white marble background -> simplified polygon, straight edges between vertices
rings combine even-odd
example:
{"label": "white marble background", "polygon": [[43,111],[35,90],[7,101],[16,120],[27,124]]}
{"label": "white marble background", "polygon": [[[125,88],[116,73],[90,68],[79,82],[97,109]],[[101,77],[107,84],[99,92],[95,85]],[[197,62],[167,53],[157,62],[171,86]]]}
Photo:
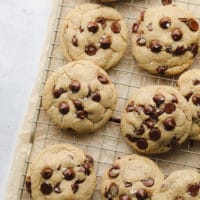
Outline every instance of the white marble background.
{"label": "white marble background", "polygon": [[39,62],[41,51],[45,37],[51,5],[51,0],[0,0],[0,199],[3,200],[3,195],[5,188],[6,181],[11,162],[11,155],[14,149],[16,134],[22,120],[24,113],[26,110],[28,98],[33,87],[37,74],[39,66]]}

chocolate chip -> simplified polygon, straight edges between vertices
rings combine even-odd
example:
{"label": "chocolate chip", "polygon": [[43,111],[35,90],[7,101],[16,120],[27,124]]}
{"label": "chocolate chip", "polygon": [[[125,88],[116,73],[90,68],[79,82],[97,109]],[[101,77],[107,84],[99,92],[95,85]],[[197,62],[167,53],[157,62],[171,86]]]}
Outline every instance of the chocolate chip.
{"label": "chocolate chip", "polygon": [[173,96],[171,102],[174,103],[178,103],[178,101],[177,97],[173,94],[171,95]]}
{"label": "chocolate chip", "polygon": [[90,97],[92,92],[91,89],[90,85],[89,87],[88,85],[88,92],[87,97]]}
{"label": "chocolate chip", "polygon": [[83,110],[84,108],[81,101],[79,100],[73,100],[73,103],[76,109],[79,110]]}
{"label": "chocolate chip", "polygon": [[70,85],[69,86],[70,90],[74,93],[76,93],[80,90],[81,86],[80,82],[77,80],[72,80]]}
{"label": "chocolate chip", "polygon": [[119,191],[119,188],[117,184],[115,183],[111,183],[108,190],[108,196],[111,198],[113,198],[117,196]]}
{"label": "chocolate chip", "polygon": [[31,194],[31,178],[30,177],[26,177],[25,183],[27,192]]}
{"label": "chocolate chip", "polygon": [[135,142],[139,139],[129,134],[126,134],[126,138],[130,141],[134,143]]}
{"label": "chocolate chip", "polygon": [[180,196],[179,196],[174,199],[176,200],[184,200],[184,197]]}
{"label": "chocolate chip", "polygon": [[187,23],[188,21],[188,19],[186,18],[177,18],[182,22]]}
{"label": "chocolate chip", "polygon": [[154,111],[155,113],[155,108],[151,105],[147,105],[144,109],[144,113],[147,115],[151,115]]}
{"label": "chocolate chip", "polygon": [[53,190],[52,185],[49,183],[47,183],[43,182],[40,186],[40,191],[45,195],[49,195]]}
{"label": "chocolate chip", "polygon": [[199,184],[190,184],[192,185],[188,185],[187,188],[187,192],[188,192],[190,196],[197,196],[199,192],[200,187]]}
{"label": "chocolate chip", "polygon": [[144,10],[140,12],[140,20],[143,21],[144,21],[145,10]]}
{"label": "chocolate chip", "polygon": [[102,17],[100,17],[96,19],[96,22],[101,24],[102,28],[105,29],[106,25],[106,19]]}
{"label": "chocolate chip", "polygon": [[145,139],[141,138],[139,138],[136,143],[136,144],[139,149],[143,150],[147,149],[148,145],[148,144]]}
{"label": "chocolate chip", "polygon": [[85,163],[89,166],[87,167],[92,168],[94,165],[94,161],[92,157],[88,155],[86,155],[86,158]]}
{"label": "chocolate chip", "polygon": [[93,22],[89,22],[87,27],[89,32],[96,33],[97,32],[99,27],[98,24],[99,23]]}
{"label": "chocolate chip", "polygon": [[72,44],[76,47],[78,47],[78,40],[76,36],[73,36],[72,40]]}
{"label": "chocolate chip", "polygon": [[165,71],[167,70],[167,66],[159,66],[156,70],[159,75],[165,75]]}
{"label": "chocolate chip", "polygon": [[121,194],[123,195],[120,195],[119,200],[131,200],[131,197],[125,194]]}
{"label": "chocolate chip", "polygon": [[172,0],[162,0],[162,4],[165,6],[166,5],[168,5],[172,3]]}
{"label": "chocolate chip", "polygon": [[192,98],[193,105],[194,104],[198,106],[200,106],[200,94],[194,94]]}
{"label": "chocolate chip", "polygon": [[178,46],[174,52],[173,51],[173,55],[177,56],[182,55],[186,52],[186,50],[184,46]]}
{"label": "chocolate chip", "polygon": [[136,135],[142,135],[145,131],[145,129],[143,125],[141,125],[138,130],[137,128],[134,132]]}
{"label": "chocolate chip", "polygon": [[87,117],[87,112],[83,110],[78,111],[76,113],[78,118],[83,119]]}
{"label": "chocolate chip", "polygon": [[188,93],[185,97],[187,100],[188,102],[190,98],[193,94],[192,92],[190,93]]}
{"label": "chocolate chip", "polygon": [[51,177],[53,174],[53,170],[50,168],[46,168],[42,170],[44,171],[41,172],[41,174],[43,178],[43,179],[47,180],[47,179],[51,178]]}
{"label": "chocolate chip", "polygon": [[163,123],[164,123],[164,126],[165,130],[169,131],[174,129],[176,125],[176,122],[173,117],[169,117],[165,119]]}
{"label": "chocolate chip", "polygon": [[171,25],[171,18],[167,17],[162,17],[159,22],[160,27],[164,29],[168,29]]}
{"label": "chocolate chip", "polygon": [[116,123],[121,123],[121,119],[119,118],[112,117],[108,120]]}
{"label": "chocolate chip", "polygon": [[137,40],[137,44],[141,46],[144,46],[146,44],[146,40],[140,35]]}
{"label": "chocolate chip", "polygon": [[162,45],[160,41],[156,40],[152,40],[150,43],[150,45],[151,51],[157,53],[161,51],[162,47]]}
{"label": "chocolate chip", "polygon": [[75,173],[73,169],[74,168],[67,168],[63,173],[65,179],[69,181],[70,180],[71,180],[75,177]]}
{"label": "chocolate chip", "polygon": [[143,105],[139,105],[134,107],[134,111],[136,112],[140,115],[144,110],[144,106]]}
{"label": "chocolate chip", "polygon": [[121,29],[121,26],[119,22],[116,21],[111,24],[111,28],[112,32],[117,34],[120,33]]}
{"label": "chocolate chip", "polygon": [[193,81],[193,85],[195,86],[200,84],[200,80],[196,80],[198,79],[194,80]]}
{"label": "chocolate chip", "polygon": [[154,120],[150,119],[146,119],[144,123],[145,123],[145,125],[149,128],[153,128],[155,126],[156,122]]}
{"label": "chocolate chip", "polygon": [[144,186],[148,187],[152,187],[154,184],[154,179],[152,178],[145,178],[147,179],[143,179],[142,182]]}
{"label": "chocolate chip", "polygon": [[57,168],[57,170],[60,170],[61,168],[61,163]]}
{"label": "chocolate chip", "polygon": [[135,22],[134,24],[133,22],[132,31],[133,33],[137,33],[137,32],[139,28],[139,24],[140,26],[139,22]]}
{"label": "chocolate chip", "polygon": [[139,189],[136,193],[136,196],[138,200],[145,200],[148,196],[147,191],[143,189]]}
{"label": "chocolate chip", "polygon": [[156,94],[155,96],[154,94],[153,101],[157,104],[155,105],[159,106],[165,101],[165,97],[161,94]]}
{"label": "chocolate chip", "polygon": [[112,41],[111,42],[111,37],[109,36],[105,36],[101,37],[99,41],[100,43],[100,47],[104,49],[106,49],[110,48]]}
{"label": "chocolate chip", "polygon": [[152,128],[149,133],[149,138],[154,141],[156,141],[160,139],[161,135],[161,133],[159,129],[157,128]]}
{"label": "chocolate chip", "polygon": [[85,48],[85,53],[90,56],[91,56],[95,55],[97,51],[97,46],[96,48],[95,44],[90,43],[86,45]]}
{"label": "chocolate chip", "polygon": [[79,187],[78,183],[75,183],[71,185],[71,188],[74,194],[75,193],[78,191]]}
{"label": "chocolate chip", "polygon": [[64,115],[68,113],[69,111],[69,107],[68,103],[64,102],[61,102],[59,105],[59,109],[60,113]]}
{"label": "chocolate chip", "polygon": [[54,188],[54,192],[57,193],[61,193],[62,192],[60,187],[60,183],[59,183],[55,185]]}
{"label": "chocolate chip", "polygon": [[151,114],[151,118],[156,120],[162,113],[163,115],[163,110],[156,110],[155,112]]}
{"label": "chocolate chip", "polygon": [[81,33],[85,30],[81,27],[79,27],[80,34]]}
{"label": "chocolate chip", "polygon": [[55,98],[59,98],[61,95],[62,94],[65,92],[63,88],[58,88],[60,89],[54,89],[53,94]]}
{"label": "chocolate chip", "polygon": [[126,111],[129,112],[135,111],[134,110],[134,102],[132,100],[131,104],[130,102],[126,108]]}
{"label": "chocolate chip", "polygon": [[175,149],[179,146],[179,142],[178,144],[179,138],[178,140],[175,136],[171,138],[173,139],[170,140],[170,142],[167,146],[172,148]]}
{"label": "chocolate chip", "polygon": [[99,102],[101,100],[101,96],[99,91],[95,91],[94,94],[93,92],[91,97],[93,101]]}
{"label": "chocolate chip", "polygon": [[182,39],[183,34],[181,30],[178,28],[174,28],[172,31],[171,35],[174,41],[178,41]]}
{"label": "chocolate chip", "polygon": [[191,18],[192,19],[189,19],[187,23],[191,31],[198,31],[199,27],[199,25],[197,21]]}
{"label": "chocolate chip", "polygon": [[105,77],[103,76],[105,75],[99,74],[97,78],[98,78],[99,81],[103,84],[107,84],[109,82],[107,78]]}
{"label": "chocolate chip", "polygon": [[147,28],[149,31],[153,31],[152,23],[149,23],[147,26]]}
{"label": "chocolate chip", "polygon": [[194,58],[196,55],[197,55],[199,46],[197,45],[199,44],[192,44],[190,51],[192,52]]}
{"label": "chocolate chip", "polygon": [[174,53],[172,51],[172,47],[170,45],[166,45],[166,52],[169,53]]}
{"label": "chocolate chip", "polygon": [[169,114],[173,113],[176,109],[176,105],[173,103],[167,103],[164,108],[164,112],[168,114]]}
{"label": "chocolate chip", "polygon": [[128,181],[125,181],[124,184],[125,187],[131,187],[132,185],[132,183]]}
{"label": "chocolate chip", "polygon": [[108,175],[109,173],[109,177],[114,178],[118,177],[120,172],[120,168],[119,165],[115,165],[110,169]]}

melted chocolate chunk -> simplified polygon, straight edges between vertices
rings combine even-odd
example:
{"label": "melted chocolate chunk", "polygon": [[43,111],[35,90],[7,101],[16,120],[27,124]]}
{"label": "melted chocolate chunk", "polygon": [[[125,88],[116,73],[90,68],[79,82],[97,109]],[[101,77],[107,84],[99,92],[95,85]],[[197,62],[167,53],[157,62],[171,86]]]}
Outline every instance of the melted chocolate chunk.
{"label": "melted chocolate chunk", "polygon": [[164,126],[165,130],[169,131],[174,129],[176,125],[176,122],[173,117],[169,117],[165,119],[163,125],[164,123]]}
{"label": "melted chocolate chunk", "polygon": [[54,192],[57,193],[62,193],[60,186],[60,183],[59,183],[55,185],[54,188]]}
{"label": "melted chocolate chunk", "polygon": [[94,161],[92,157],[88,155],[86,155],[85,165],[86,163],[88,167],[91,168],[94,166]]}
{"label": "melted chocolate chunk", "polygon": [[190,50],[193,55],[194,58],[196,56],[198,52],[198,47],[199,49],[198,44],[192,44],[191,49]]}
{"label": "melted chocolate chunk", "polygon": [[145,122],[144,122],[147,127],[151,129],[152,128],[154,127],[156,123],[155,120],[151,119],[146,119]]}
{"label": "melted chocolate chunk", "polygon": [[69,111],[69,107],[68,103],[64,102],[61,102],[59,105],[59,112],[64,115],[68,113]]}
{"label": "melted chocolate chunk", "polygon": [[88,85],[88,92],[87,97],[90,97],[92,92],[91,89],[90,85],[89,87]]}
{"label": "melted chocolate chunk", "polygon": [[134,132],[136,135],[140,135],[144,134],[145,130],[144,126],[142,124],[139,128],[139,129],[134,130]]}
{"label": "melted chocolate chunk", "polygon": [[137,142],[136,143],[137,147],[142,150],[143,150],[147,149],[148,145],[147,141],[146,140],[142,138],[138,138]]}
{"label": "melted chocolate chunk", "polygon": [[153,31],[152,23],[149,23],[147,26],[147,28],[149,31]]}
{"label": "melted chocolate chunk", "polygon": [[177,18],[182,22],[187,23],[188,21],[188,19],[186,18]]}
{"label": "melted chocolate chunk", "polygon": [[103,76],[105,75],[99,74],[97,78],[98,78],[99,81],[103,84],[107,84],[109,82],[107,78],[105,77]]}
{"label": "melted chocolate chunk", "polygon": [[78,118],[83,119],[87,117],[87,112],[85,110],[81,110],[76,112]]}
{"label": "melted chocolate chunk", "polygon": [[94,91],[96,92],[92,93],[91,97],[93,101],[99,102],[101,100],[101,96],[99,91]]}
{"label": "melted chocolate chunk", "polygon": [[81,27],[79,27],[80,34],[81,33],[85,30]]}
{"label": "melted chocolate chunk", "polygon": [[146,40],[140,35],[137,40],[137,44],[140,46],[144,46],[146,44]]}
{"label": "melted chocolate chunk", "polygon": [[162,17],[159,22],[160,27],[164,29],[168,29],[171,25],[171,18],[167,17]]}
{"label": "melted chocolate chunk", "polygon": [[192,185],[188,185],[187,189],[187,193],[188,192],[190,196],[197,196],[199,192],[200,186],[199,184],[190,184]]}
{"label": "melted chocolate chunk", "polygon": [[152,187],[154,184],[154,179],[152,178],[145,178],[147,179],[143,179],[142,182],[144,186],[148,187]]}
{"label": "melted chocolate chunk", "polygon": [[71,180],[75,177],[75,173],[73,169],[74,168],[67,168],[63,173],[65,179],[69,181],[70,180]]}
{"label": "melted chocolate chunk", "polygon": [[115,183],[111,183],[108,190],[106,187],[105,192],[104,196],[107,198],[113,198],[117,196],[119,191],[119,188],[117,184]]}
{"label": "melted chocolate chunk", "polygon": [[114,165],[109,171],[109,177],[114,178],[118,177],[120,172],[120,168],[119,165]]}
{"label": "melted chocolate chunk", "polygon": [[174,136],[171,140],[169,144],[167,146],[172,148],[175,149],[179,146],[179,142],[178,144],[179,139],[178,139]]}
{"label": "melted chocolate chunk", "polygon": [[78,191],[79,187],[78,183],[75,182],[75,183],[71,185],[71,188],[74,194],[75,193]]}
{"label": "melted chocolate chunk", "polygon": [[162,47],[162,45],[160,41],[156,40],[152,40],[150,43],[150,48],[152,52],[157,53],[161,51]]}
{"label": "melted chocolate chunk", "polygon": [[26,179],[25,183],[27,192],[31,194],[31,178],[30,177],[26,177]]}
{"label": "melted chocolate chunk", "polygon": [[174,103],[178,103],[178,101],[177,97],[173,94],[171,95],[173,96],[171,102]]}
{"label": "melted chocolate chunk", "polygon": [[169,114],[173,113],[176,109],[176,105],[173,103],[167,103],[164,108],[164,112],[168,114]]}
{"label": "melted chocolate chunk", "polygon": [[139,28],[139,24],[140,26],[139,22],[135,22],[134,24],[133,22],[132,31],[133,33],[137,33]]}
{"label": "melted chocolate chunk", "polygon": [[44,180],[50,179],[53,174],[53,170],[50,168],[46,168],[42,170],[44,171],[41,172],[41,174],[43,178],[44,179],[46,179]]}
{"label": "melted chocolate chunk", "polygon": [[178,46],[174,52],[173,51],[173,55],[177,56],[182,55],[186,52],[186,50],[184,46]]}
{"label": "melted chocolate chunk", "polygon": [[174,53],[172,51],[172,47],[170,45],[166,45],[166,49],[165,49],[167,53]]}
{"label": "melted chocolate chunk", "polygon": [[155,112],[151,114],[151,118],[157,120],[158,117],[162,114],[163,114],[163,110],[156,110]]}
{"label": "melted chocolate chunk", "polygon": [[144,108],[144,112],[146,115],[150,115],[155,112],[155,108],[151,105],[149,105]]}
{"label": "melted chocolate chunk", "polygon": [[162,0],[162,4],[165,6],[166,5],[168,5],[172,3],[172,0]]}
{"label": "melted chocolate chunk", "polygon": [[154,94],[153,101],[157,104],[155,105],[159,106],[165,101],[165,97],[161,94],[156,94],[155,96]]}
{"label": "melted chocolate chunk", "polygon": [[131,197],[125,194],[121,194],[123,195],[120,195],[119,200],[131,200]]}
{"label": "melted chocolate chunk", "polygon": [[148,196],[147,191],[143,189],[139,189],[136,193],[136,196],[138,200],[145,200]]}
{"label": "melted chocolate chunk", "polygon": [[51,184],[49,183],[47,183],[43,182],[40,186],[40,191],[45,195],[50,195],[48,194],[52,193],[53,189]]}
{"label": "melted chocolate chunk", "polygon": [[171,35],[174,41],[178,41],[182,39],[183,35],[183,32],[178,28],[174,28],[172,31]]}
{"label": "melted chocolate chunk", "polygon": [[162,76],[163,75],[165,75],[165,71],[167,70],[167,66],[159,66],[156,70],[158,74]]}
{"label": "melted chocolate chunk", "polygon": [[125,187],[131,187],[132,185],[132,183],[128,181],[125,181],[124,184]]}
{"label": "melted chocolate chunk", "polygon": [[116,21],[111,24],[111,28],[112,32],[116,34],[120,33],[121,29],[121,26],[119,22],[117,21]]}
{"label": "melted chocolate chunk", "polygon": [[97,51],[97,46],[96,48],[95,44],[89,43],[89,44],[85,46],[85,53],[90,56],[91,56],[95,55]]}
{"label": "melted chocolate chunk", "polygon": [[134,107],[134,111],[136,112],[140,115],[144,110],[144,106],[143,105],[139,105]]}
{"label": "melted chocolate chunk", "polygon": [[129,134],[126,134],[126,138],[130,141],[134,143],[135,142],[139,139]]}
{"label": "melted chocolate chunk", "polygon": [[192,92],[188,94],[184,97],[188,100],[186,101],[189,101],[190,97],[194,94]]}
{"label": "melted chocolate chunk", "polygon": [[132,100],[131,104],[130,102],[126,108],[126,111],[129,112],[135,111],[134,110],[134,102]]}
{"label": "melted chocolate chunk", "polygon": [[194,86],[199,85],[200,85],[200,80],[196,80],[198,79],[194,80],[193,79],[193,84]]}
{"label": "melted chocolate chunk", "polygon": [[65,92],[63,88],[58,88],[60,89],[54,89],[53,94],[55,98],[59,98],[61,95],[62,94]]}
{"label": "melted chocolate chunk", "polygon": [[119,118],[112,117],[108,120],[116,123],[121,123],[121,119]]}
{"label": "melted chocolate chunk", "polygon": [[96,19],[96,22],[101,24],[102,28],[105,29],[106,27],[106,19],[102,17],[100,17]]}
{"label": "melted chocolate chunk", "polygon": [[193,104],[197,105],[195,106],[200,106],[200,94],[195,94],[192,96],[192,100]]}
{"label": "melted chocolate chunk", "polygon": [[87,27],[89,32],[96,33],[97,32],[99,27],[97,22],[90,22],[88,23],[88,27]]}
{"label": "melted chocolate chunk", "polygon": [[72,39],[72,42],[73,46],[78,47],[78,40],[76,36],[74,35]]}
{"label": "melted chocolate chunk", "polygon": [[73,100],[73,103],[76,109],[79,110],[83,110],[84,108],[81,101],[79,100]]}
{"label": "melted chocolate chunk", "polygon": [[149,133],[149,137],[151,140],[156,141],[160,139],[161,137],[161,133],[159,129],[157,128],[152,128]]}
{"label": "melted chocolate chunk", "polygon": [[110,48],[112,41],[111,42],[111,37],[109,36],[105,36],[101,37],[99,41],[100,43],[100,47],[104,49],[106,49]]}
{"label": "melted chocolate chunk", "polygon": [[74,93],[76,93],[80,90],[81,86],[80,82],[77,80],[72,80],[70,85],[69,86],[70,90]]}
{"label": "melted chocolate chunk", "polygon": [[197,21],[191,18],[191,19],[188,20],[187,24],[191,31],[198,31],[199,29],[199,25]]}

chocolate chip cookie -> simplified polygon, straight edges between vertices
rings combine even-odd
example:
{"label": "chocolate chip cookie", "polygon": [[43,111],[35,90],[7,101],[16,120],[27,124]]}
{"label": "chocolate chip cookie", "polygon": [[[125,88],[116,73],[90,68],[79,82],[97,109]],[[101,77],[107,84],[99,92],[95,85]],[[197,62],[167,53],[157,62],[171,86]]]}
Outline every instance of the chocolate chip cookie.
{"label": "chocolate chip cookie", "polygon": [[176,171],[170,174],[165,180],[159,192],[160,193],[154,193],[152,200],[199,200],[200,198],[200,174],[194,170],[186,169],[187,170],[182,170]]}
{"label": "chocolate chip cookie", "polygon": [[61,199],[86,200],[90,200],[95,188],[96,174],[95,176],[94,163],[93,158],[87,155],[80,149],[74,146],[65,144],[56,144],[48,147],[38,154],[35,158],[31,164],[28,174],[26,178],[26,183],[27,191],[30,192],[33,200],[52,200]]}
{"label": "chocolate chip cookie", "polygon": [[63,29],[61,33],[61,42],[64,52],[65,57],[69,61],[79,60],[82,59],[91,61],[106,70],[112,67],[117,64],[123,55],[125,50],[127,46],[127,41],[128,33],[126,25],[124,20],[120,14],[115,9],[96,4],[84,4],[73,9],[66,17]]}
{"label": "chocolate chip cookie", "polygon": [[151,199],[152,193],[158,191],[162,184],[164,179],[164,176],[157,165],[149,159],[141,156],[135,155],[131,155],[122,158],[118,160],[107,170],[102,179],[102,185],[101,189],[102,195],[102,200],[140,200]]}
{"label": "chocolate chip cookie", "polygon": [[92,132],[106,124],[111,116],[116,104],[117,100],[117,96],[115,88],[106,72],[102,69],[93,63],[89,61],[79,60],[67,64],[57,69],[49,78],[44,88],[42,104],[47,113],[54,122],[64,129],[72,129],[79,133]]}
{"label": "chocolate chip cookie", "polygon": [[149,8],[141,13],[141,15],[137,22],[133,23],[132,32],[133,32],[132,39],[132,52],[139,66],[144,69],[154,74],[165,75],[173,75],[178,74],[189,68],[192,64],[194,59],[198,52],[199,28],[199,23],[191,13],[183,8],[169,5],[167,6],[162,6]]}
{"label": "chocolate chip cookie", "polygon": [[200,70],[198,69],[194,69],[186,72],[180,76],[177,82],[177,85],[181,92],[184,97],[185,95],[186,100],[187,100],[190,107],[190,111],[192,114],[192,130],[190,134],[190,138],[196,140],[200,140]]}
{"label": "chocolate chip cookie", "polygon": [[184,142],[188,136],[191,129],[191,115],[190,108],[186,101],[179,91],[169,86],[149,86],[140,89],[130,98],[123,113],[122,112],[121,132],[129,144],[136,150],[143,153],[149,154],[153,154],[162,153],[176,147]]}

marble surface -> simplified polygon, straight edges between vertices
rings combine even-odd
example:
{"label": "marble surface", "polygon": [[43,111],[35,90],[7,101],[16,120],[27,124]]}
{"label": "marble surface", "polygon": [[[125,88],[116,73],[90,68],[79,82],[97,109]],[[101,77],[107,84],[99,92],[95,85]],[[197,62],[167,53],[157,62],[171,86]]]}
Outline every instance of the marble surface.
{"label": "marble surface", "polygon": [[0,25],[1,29],[0,34],[0,105],[0,129],[1,127],[0,136],[0,179],[1,177],[0,185],[0,199],[4,200],[3,195],[5,188],[6,181],[11,161],[11,155],[14,149],[16,134],[21,122],[22,122],[23,116],[26,110],[28,98],[33,87],[37,74],[39,66],[39,61],[42,47],[44,42],[51,5],[51,0],[0,0]]}

